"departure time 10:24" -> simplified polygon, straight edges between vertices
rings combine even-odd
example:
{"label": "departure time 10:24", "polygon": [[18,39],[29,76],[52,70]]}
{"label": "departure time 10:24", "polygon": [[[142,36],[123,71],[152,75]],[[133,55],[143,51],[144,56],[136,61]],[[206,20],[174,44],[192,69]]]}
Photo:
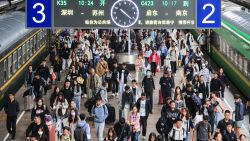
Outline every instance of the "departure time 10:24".
{"label": "departure time 10:24", "polygon": [[79,0],[78,3],[80,6],[93,6],[94,4],[93,0]]}

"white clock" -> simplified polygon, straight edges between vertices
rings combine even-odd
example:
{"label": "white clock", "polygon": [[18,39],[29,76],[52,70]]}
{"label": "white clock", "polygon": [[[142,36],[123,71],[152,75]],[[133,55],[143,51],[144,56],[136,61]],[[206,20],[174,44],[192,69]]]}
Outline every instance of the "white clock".
{"label": "white clock", "polygon": [[119,0],[115,2],[111,8],[111,18],[114,23],[118,26],[122,28],[127,28],[133,26],[137,21],[139,17],[139,9],[137,5],[131,0]]}

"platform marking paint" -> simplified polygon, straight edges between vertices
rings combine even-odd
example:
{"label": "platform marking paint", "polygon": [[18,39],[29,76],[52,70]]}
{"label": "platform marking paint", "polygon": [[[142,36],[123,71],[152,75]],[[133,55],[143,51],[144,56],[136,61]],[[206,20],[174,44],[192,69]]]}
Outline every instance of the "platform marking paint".
{"label": "platform marking paint", "polygon": [[[16,126],[21,119],[25,113],[25,112],[24,110],[18,118],[16,124]],[[8,139],[9,135],[9,133],[8,133],[3,140],[4,141],[6,141]]]}

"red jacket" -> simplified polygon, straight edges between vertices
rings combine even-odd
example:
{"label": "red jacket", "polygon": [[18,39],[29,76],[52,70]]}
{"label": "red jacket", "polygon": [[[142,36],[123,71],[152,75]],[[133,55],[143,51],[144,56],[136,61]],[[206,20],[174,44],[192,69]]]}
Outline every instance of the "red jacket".
{"label": "red jacket", "polygon": [[148,62],[151,63],[153,58],[153,55],[156,55],[156,64],[159,64],[160,62],[160,56],[156,53],[151,53],[150,58],[149,56]]}

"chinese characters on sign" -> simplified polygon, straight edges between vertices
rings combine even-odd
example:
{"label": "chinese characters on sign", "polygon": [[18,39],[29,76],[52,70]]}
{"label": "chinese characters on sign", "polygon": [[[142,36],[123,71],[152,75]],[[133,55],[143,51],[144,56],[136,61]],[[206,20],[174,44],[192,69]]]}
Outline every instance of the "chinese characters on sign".
{"label": "chinese characters on sign", "polygon": [[[134,25],[130,25],[135,28],[145,28],[149,27],[162,28],[172,27],[181,28],[195,28],[195,0],[131,0],[123,0],[114,7],[114,3],[118,0],[55,0],[54,3],[54,27],[68,27],[101,28],[109,28],[118,27],[114,20],[117,22],[122,21],[121,25],[122,24],[132,23],[134,15],[138,14],[139,16]],[[131,10],[123,9],[124,6],[128,5],[133,8],[138,8],[140,12],[131,12]],[[115,19],[110,18],[112,14],[118,15],[120,16],[114,16]],[[134,5],[130,5],[129,1],[133,1]],[[123,5],[123,6],[119,7],[119,5]],[[116,10],[111,10],[113,8]]]}

